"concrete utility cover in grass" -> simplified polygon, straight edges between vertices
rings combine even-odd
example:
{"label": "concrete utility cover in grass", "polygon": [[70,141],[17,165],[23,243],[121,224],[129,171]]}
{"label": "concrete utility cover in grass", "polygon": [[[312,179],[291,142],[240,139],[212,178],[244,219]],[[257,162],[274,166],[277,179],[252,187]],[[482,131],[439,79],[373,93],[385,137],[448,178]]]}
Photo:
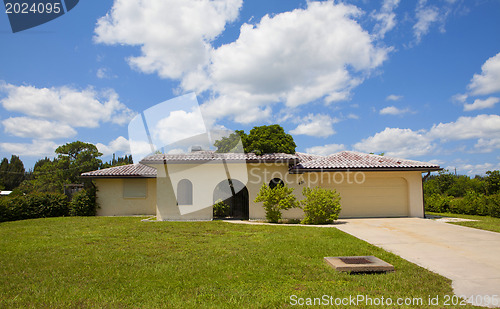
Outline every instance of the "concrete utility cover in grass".
{"label": "concrete utility cover in grass", "polygon": [[374,256],[346,256],[344,257],[324,257],[325,261],[335,269],[342,272],[381,272],[394,271],[394,266]]}

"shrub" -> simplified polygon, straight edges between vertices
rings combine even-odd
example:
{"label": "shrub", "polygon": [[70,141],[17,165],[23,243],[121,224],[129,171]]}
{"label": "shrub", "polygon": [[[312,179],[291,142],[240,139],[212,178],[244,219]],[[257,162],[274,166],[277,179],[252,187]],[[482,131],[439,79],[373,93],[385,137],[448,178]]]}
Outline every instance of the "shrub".
{"label": "shrub", "polygon": [[332,223],[337,220],[341,209],[340,200],[340,196],[334,188],[333,190],[317,187],[313,188],[305,187],[303,190],[304,199],[300,202],[305,215],[302,221],[303,224],[321,224]]}
{"label": "shrub", "polygon": [[279,185],[271,189],[271,188],[264,183],[261,187],[258,195],[255,200],[255,202],[262,202],[264,208],[266,212],[266,219],[271,222],[276,223],[280,220],[282,215],[280,210],[284,210],[292,208],[298,207],[298,202],[297,204],[296,198],[293,194],[294,188],[290,188],[286,185]]}
{"label": "shrub", "polygon": [[427,211],[438,212],[449,212],[453,199],[453,198],[449,196],[436,193],[431,194],[433,195],[427,196],[425,198],[425,203],[426,209]]}
{"label": "shrub", "polygon": [[487,197],[488,201],[488,215],[494,217],[500,218],[500,193],[496,193],[498,194],[491,195]]}
{"label": "shrub", "polygon": [[68,215],[69,211],[66,196],[58,193],[31,193],[31,194],[2,199],[0,202],[0,221],[9,221],[39,218],[64,216]]}
{"label": "shrub", "polygon": [[225,217],[229,216],[230,206],[220,199],[216,201],[216,202],[213,206],[213,216],[216,217]]}
{"label": "shrub", "polygon": [[468,191],[463,198],[458,198],[453,200],[450,208],[450,212],[462,214],[475,215],[488,215],[488,199],[483,194],[472,191]]}
{"label": "shrub", "polygon": [[96,197],[96,191],[93,187],[88,189],[85,189],[75,193],[70,203],[69,208],[69,214],[72,216],[95,216],[97,208]]}

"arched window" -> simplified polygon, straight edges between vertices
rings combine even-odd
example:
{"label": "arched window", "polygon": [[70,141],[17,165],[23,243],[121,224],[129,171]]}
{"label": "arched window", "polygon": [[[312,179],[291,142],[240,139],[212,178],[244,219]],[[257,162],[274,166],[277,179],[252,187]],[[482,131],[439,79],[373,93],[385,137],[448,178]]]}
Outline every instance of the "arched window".
{"label": "arched window", "polygon": [[269,186],[272,190],[273,189],[277,186],[279,185],[280,186],[284,186],[284,181],[279,178],[274,178],[269,182]]}
{"label": "arched window", "polygon": [[177,188],[177,199],[178,205],[192,205],[193,203],[193,186],[191,181],[187,179],[183,179],[179,181]]}

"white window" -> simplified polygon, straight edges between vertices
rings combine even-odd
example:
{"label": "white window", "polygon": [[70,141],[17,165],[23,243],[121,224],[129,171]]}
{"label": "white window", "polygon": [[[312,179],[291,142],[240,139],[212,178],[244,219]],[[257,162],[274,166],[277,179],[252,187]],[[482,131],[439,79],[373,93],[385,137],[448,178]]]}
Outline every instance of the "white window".
{"label": "white window", "polygon": [[183,179],[179,181],[177,188],[177,199],[178,205],[192,205],[193,203],[193,186],[191,181],[187,179]]}
{"label": "white window", "polygon": [[147,179],[124,179],[123,182],[123,197],[126,198],[146,198],[147,196]]}

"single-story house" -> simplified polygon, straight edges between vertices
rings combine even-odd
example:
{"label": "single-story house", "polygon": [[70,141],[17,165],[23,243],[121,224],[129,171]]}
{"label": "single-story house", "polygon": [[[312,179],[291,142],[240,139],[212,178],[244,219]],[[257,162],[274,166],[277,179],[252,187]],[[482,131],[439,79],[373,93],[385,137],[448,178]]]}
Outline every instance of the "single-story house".
{"label": "single-story house", "polygon": [[[336,189],[340,193],[342,210],[340,214],[340,218],[375,217],[424,217],[422,182],[422,174],[441,170],[440,166],[429,163],[350,151],[343,151],[328,156],[312,155],[303,153],[289,154],[278,153],[259,155],[252,153],[216,153],[212,151],[195,151],[185,154],[157,154],[146,157],[139,163],[115,167],[84,173],[82,177],[94,179],[98,189],[97,200],[100,207],[96,213],[103,216],[156,215],[158,220],[211,220],[213,216],[212,205],[221,199],[229,204],[232,217],[244,219],[265,219],[265,211],[261,203],[255,203],[254,200],[263,184],[273,186],[284,183],[293,188],[298,199],[302,199],[302,189],[306,186],[312,187],[317,186]],[[284,211],[283,218],[296,219],[303,217],[303,211],[297,208]]]}

